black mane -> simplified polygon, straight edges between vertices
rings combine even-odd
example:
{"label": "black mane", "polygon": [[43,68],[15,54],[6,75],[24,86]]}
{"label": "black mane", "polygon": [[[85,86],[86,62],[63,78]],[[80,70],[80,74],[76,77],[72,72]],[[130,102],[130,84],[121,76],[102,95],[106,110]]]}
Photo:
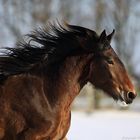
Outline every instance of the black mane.
{"label": "black mane", "polygon": [[83,27],[76,26],[70,25],[65,25],[65,28],[59,24],[58,26],[50,24],[52,25],[48,26],[47,26],[34,31],[30,34],[26,35],[28,37],[27,41],[18,42],[15,48],[5,48],[5,52],[4,53],[0,55],[0,80],[2,80],[6,77],[13,75],[30,72],[36,65],[48,65],[56,62],[60,60],[65,58],[66,56],[75,55],[79,52],[85,51],[88,48],[86,48],[92,40],[95,41],[98,37],[98,36],[95,32],[90,30]]}

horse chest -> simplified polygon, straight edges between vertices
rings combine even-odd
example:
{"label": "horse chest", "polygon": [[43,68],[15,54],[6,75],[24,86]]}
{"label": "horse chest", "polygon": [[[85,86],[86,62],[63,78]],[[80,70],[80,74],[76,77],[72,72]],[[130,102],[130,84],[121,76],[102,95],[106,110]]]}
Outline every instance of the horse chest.
{"label": "horse chest", "polygon": [[58,122],[59,124],[57,127],[55,132],[54,133],[52,138],[50,139],[53,140],[62,140],[66,135],[69,129],[70,125],[71,116],[71,112],[69,111],[61,114],[61,119],[57,119],[60,121]]}

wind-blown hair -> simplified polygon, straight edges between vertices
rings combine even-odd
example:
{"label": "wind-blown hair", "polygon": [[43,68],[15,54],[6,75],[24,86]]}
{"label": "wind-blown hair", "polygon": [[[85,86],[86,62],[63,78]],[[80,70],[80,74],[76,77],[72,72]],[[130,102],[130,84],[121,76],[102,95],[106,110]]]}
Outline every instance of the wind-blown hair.
{"label": "wind-blown hair", "polygon": [[27,34],[28,39],[25,40],[17,43],[15,47],[16,48],[5,48],[5,52],[4,53],[0,55],[0,79],[4,79],[4,78],[9,76],[18,74],[31,72],[31,71],[36,65],[39,66],[46,66],[62,60],[67,56],[76,55],[79,53],[84,53],[89,48],[85,48],[89,46],[89,42],[94,39],[94,40],[98,39],[98,35],[93,31],[90,30],[83,27],[82,27],[71,25],[66,24],[65,27],[59,24],[58,25],[54,25],[50,24],[50,25],[43,28],[40,28],[30,33],[32,34]]}

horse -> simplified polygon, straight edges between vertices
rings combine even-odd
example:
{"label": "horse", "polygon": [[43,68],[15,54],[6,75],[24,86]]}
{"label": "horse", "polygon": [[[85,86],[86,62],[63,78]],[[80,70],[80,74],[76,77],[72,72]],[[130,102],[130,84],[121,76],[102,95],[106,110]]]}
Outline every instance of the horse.
{"label": "horse", "polygon": [[123,64],[111,46],[111,41],[115,31],[107,35],[105,29],[99,36],[95,31],[79,26],[67,24],[52,24],[37,29],[26,35],[24,39],[16,44],[14,48],[7,48],[1,49],[0,60],[0,140],[64,140],[69,129],[71,117],[71,104],[82,88],[87,82],[92,83],[94,87],[98,88],[102,90],[116,101],[119,100],[128,104],[132,103],[136,95],[135,89]]}

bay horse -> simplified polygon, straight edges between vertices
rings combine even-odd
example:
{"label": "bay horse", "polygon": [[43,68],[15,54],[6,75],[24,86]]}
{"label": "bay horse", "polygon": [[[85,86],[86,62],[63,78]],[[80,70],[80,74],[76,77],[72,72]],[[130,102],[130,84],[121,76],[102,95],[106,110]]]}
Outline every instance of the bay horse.
{"label": "bay horse", "polygon": [[71,104],[83,86],[89,81],[97,88],[101,89],[115,100],[119,100],[125,102],[126,104],[130,104],[136,96],[136,93],[133,85],[123,64],[114,51],[110,44],[115,31],[107,35],[105,30],[99,35],[94,31],[83,27],[67,24],[63,26],[59,24],[60,25],[51,25],[35,30],[29,34],[27,38],[17,43],[15,48],[5,48],[0,55],[0,140],[65,140],[67,132],[70,126],[71,112]]}

